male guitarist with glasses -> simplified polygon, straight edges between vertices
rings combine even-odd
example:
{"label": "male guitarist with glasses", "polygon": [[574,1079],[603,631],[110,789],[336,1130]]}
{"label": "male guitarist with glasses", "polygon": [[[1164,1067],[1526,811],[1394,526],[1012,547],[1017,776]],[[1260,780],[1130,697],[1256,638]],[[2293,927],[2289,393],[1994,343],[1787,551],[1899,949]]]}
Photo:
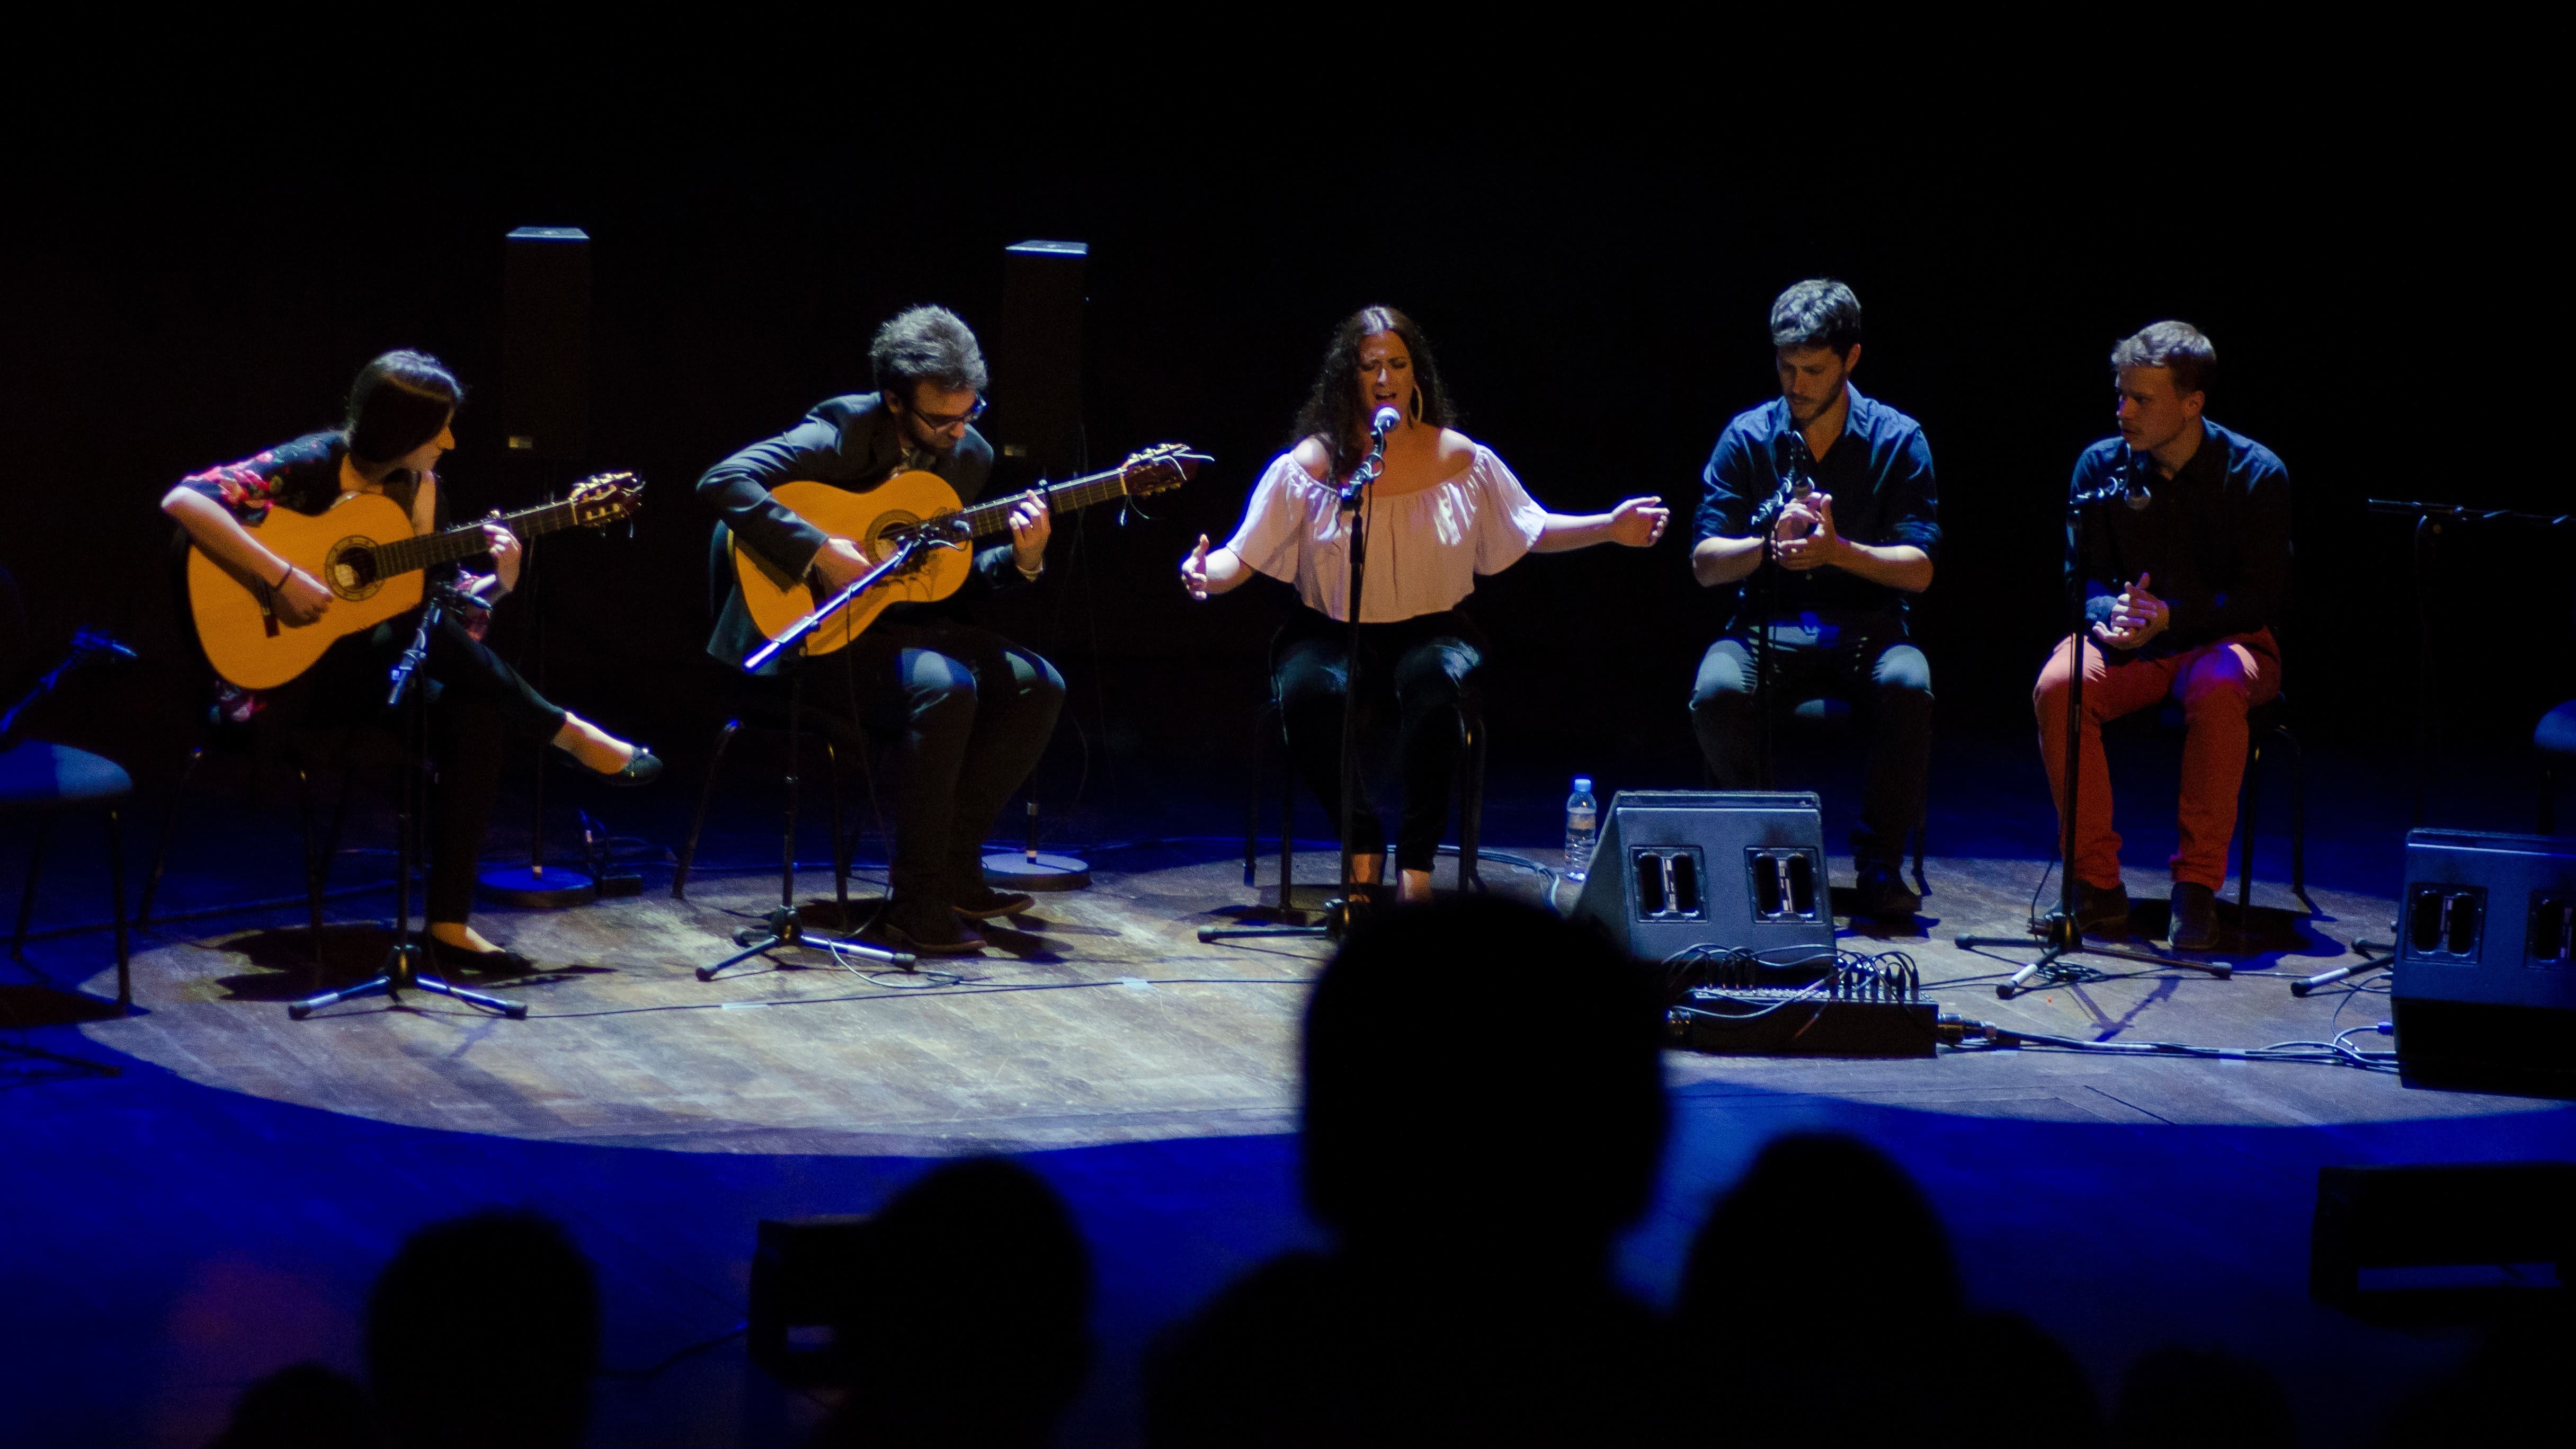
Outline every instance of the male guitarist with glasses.
{"label": "male guitarist with glasses", "polygon": [[[1029,895],[994,890],[982,877],[982,845],[1000,810],[1038,763],[1063,702],[1065,682],[1048,660],[960,617],[955,600],[891,605],[833,660],[785,656],[766,665],[750,685],[786,705],[785,669],[805,668],[807,703],[891,743],[894,816],[890,899],[866,934],[897,949],[928,955],[970,954],[987,944],[971,922],[1007,916],[1033,904]],[[979,345],[962,320],[943,307],[923,306],[904,311],[878,330],[869,354],[877,392],[826,399],[785,434],[749,446],[707,471],[697,493],[722,518],[712,562],[725,596],[708,652],[736,667],[764,643],[726,554],[728,536],[787,577],[811,579],[820,598],[846,588],[875,564],[857,542],[827,534],[775,500],[771,490],[791,481],[814,481],[863,495],[901,474],[926,470],[972,505],[988,482],[994,453],[974,426],[990,379]],[[1009,515],[1009,541],[976,552],[967,591],[1024,587],[1041,575],[1052,522],[1044,497],[1032,492]]]}

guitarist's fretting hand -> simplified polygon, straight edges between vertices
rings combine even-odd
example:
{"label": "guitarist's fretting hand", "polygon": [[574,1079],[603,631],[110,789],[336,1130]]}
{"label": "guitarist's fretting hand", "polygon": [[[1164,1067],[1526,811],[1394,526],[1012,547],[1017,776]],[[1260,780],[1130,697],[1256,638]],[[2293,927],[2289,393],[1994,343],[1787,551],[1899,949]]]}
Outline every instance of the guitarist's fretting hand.
{"label": "guitarist's fretting hand", "polygon": [[515,591],[523,560],[523,547],[520,540],[507,528],[495,521],[483,525],[489,545],[489,552],[502,593]]}
{"label": "guitarist's fretting hand", "polygon": [[1051,512],[1043,491],[1031,490],[1014,509],[1009,518],[1016,564],[1023,575],[1034,577],[1043,569],[1045,550],[1051,536]]}

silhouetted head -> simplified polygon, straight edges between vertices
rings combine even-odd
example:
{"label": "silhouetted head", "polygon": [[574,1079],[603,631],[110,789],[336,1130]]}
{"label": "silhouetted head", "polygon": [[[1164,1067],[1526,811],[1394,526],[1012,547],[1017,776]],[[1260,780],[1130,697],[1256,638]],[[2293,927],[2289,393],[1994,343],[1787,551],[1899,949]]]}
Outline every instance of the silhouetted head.
{"label": "silhouetted head", "polygon": [[577,1444],[587,1421],[591,1380],[598,1367],[602,1315],[593,1267],[559,1224],[534,1212],[493,1210],[430,1225],[413,1234],[378,1278],[367,1310],[366,1357],[387,1444],[396,1445],[552,1446]]}
{"label": "silhouetted head", "polygon": [[1304,1043],[1303,1170],[1308,1206],[1347,1243],[1383,1241],[1428,1249],[1509,1238],[1520,1260],[1555,1252],[1594,1259],[1649,1200],[1668,1122],[1660,1062],[1660,1007],[1646,973],[1602,941],[1546,912],[1480,896],[1385,912],[1355,931],[1325,971],[1308,1006]]}
{"label": "silhouetted head", "polygon": [[371,1407],[365,1388],[354,1379],[318,1362],[305,1361],[267,1375],[244,1390],[224,1431],[210,1443],[209,1449],[369,1449],[377,1442]]}
{"label": "silhouetted head", "polygon": [[1090,1264],[1082,1236],[1060,1197],[1034,1172],[1003,1158],[979,1158],[944,1164],[904,1190],[873,1218],[834,1327],[851,1394],[846,1406],[818,1443],[1028,1445],[1044,1443],[1089,1369]]}
{"label": "silhouetted head", "polygon": [[1726,1341],[1749,1335],[1784,1343],[1839,1341],[1847,1333],[1930,1326],[1956,1319],[1962,1308],[1962,1288],[1945,1230],[1923,1194],[1904,1170],[1871,1145],[1841,1134],[1802,1133],[1772,1140],[1717,1206],[1694,1241],[1678,1308],[1685,1329],[1703,1338]]}

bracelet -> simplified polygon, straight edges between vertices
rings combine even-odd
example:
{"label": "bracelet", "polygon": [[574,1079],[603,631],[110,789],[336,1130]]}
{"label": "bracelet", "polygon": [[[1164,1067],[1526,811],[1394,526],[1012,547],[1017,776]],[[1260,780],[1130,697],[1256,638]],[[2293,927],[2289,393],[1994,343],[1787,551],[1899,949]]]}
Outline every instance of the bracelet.
{"label": "bracelet", "polygon": [[287,570],[276,583],[269,586],[272,592],[285,586],[290,581],[296,570],[295,565],[289,560]]}

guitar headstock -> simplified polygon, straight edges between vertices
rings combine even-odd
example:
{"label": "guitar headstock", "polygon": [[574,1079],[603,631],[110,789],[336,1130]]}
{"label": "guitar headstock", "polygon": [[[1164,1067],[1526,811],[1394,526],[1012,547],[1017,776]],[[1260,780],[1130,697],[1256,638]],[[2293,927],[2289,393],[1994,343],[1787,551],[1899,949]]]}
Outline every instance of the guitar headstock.
{"label": "guitar headstock", "polygon": [[639,509],[644,482],[631,472],[600,473],[573,486],[567,504],[572,510],[571,523],[580,526],[598,526],[633,516]]}
{"label": "guitar headstock", "polygon": [[1178,487],[1193,478],[1199,467],[1213,461],[1211,456],[1194,452],[1182,444],[1168,443],[1140,450],[1129,457],[1120,468],[1121,485],[1128,496],[1140,497]]}

